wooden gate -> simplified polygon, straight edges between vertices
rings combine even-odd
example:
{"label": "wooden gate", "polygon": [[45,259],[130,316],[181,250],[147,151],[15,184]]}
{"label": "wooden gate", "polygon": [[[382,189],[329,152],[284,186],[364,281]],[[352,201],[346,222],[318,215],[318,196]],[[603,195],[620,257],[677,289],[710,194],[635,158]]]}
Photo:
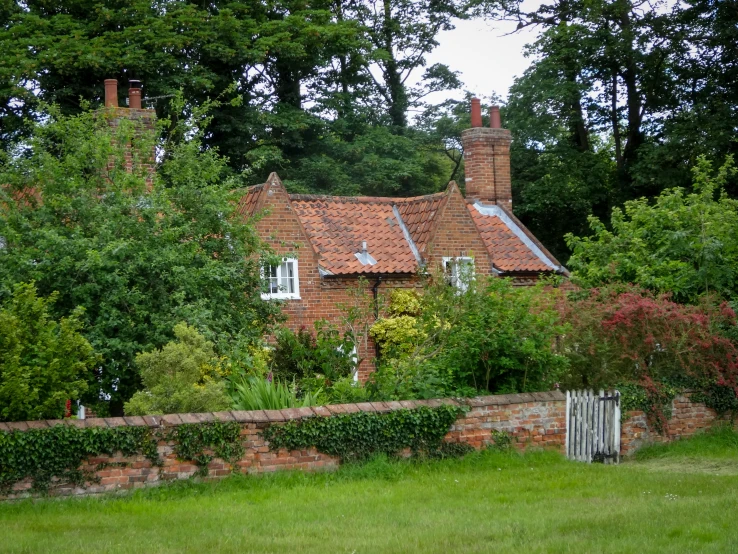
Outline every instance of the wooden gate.
{"label": "wooden gate", "polygon": [[616,391],[605,392],[601,390],[596,394],[591,391],[567,391],[566,396],[567,401],[566,408],[566,454],[569,459],[590,463],[594,461],[609,464],[619,462],[620,440],[620,393]]}

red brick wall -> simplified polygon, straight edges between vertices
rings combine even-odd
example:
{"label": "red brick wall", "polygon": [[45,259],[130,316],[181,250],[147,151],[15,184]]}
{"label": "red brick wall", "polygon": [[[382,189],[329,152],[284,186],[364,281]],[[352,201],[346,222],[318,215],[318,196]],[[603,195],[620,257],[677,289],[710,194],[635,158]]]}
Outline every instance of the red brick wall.
{"label": "red brick wall", "polygon": [[[147,426],[156,428],[211,421],[235,421],[240,424],[242,443],[246,452],[235,468],[222,460],[214,459],[209,465],[209,478],[216,479],[229,475],[235,469],[242,472],[259,473],[289,469],[320,470],[337,467],[338,460],[312,449],[296,451],[270,451],[268,443],[261,438],[260,433],[269,426],[304,417],[321,417],[361,411],[380,412],[423,406],[439,406],[445,403],[456,404],[455,400],[439,400],[367,403],[283,410],[218,412],[213,414],[179,414],[156,416],[78,420],[22,422],[10,424],[0,423],[0,432],[29,430],[29,423],[36,429],[61,424],[91,427]],[[565,397],[558,392],[481,397],[460,401],[470,407],[469,411],[459,418],[446,437],[447,442],[463,442],[478,448],[494,443],[492,430],[505,431],[511,435],[517,448],[523,449],[529,446],[547,446],[562,449],[565,437]],[[191,478],[199,468],[193,463],[176,459],[173,442],[161,441],[158,445],[159,454],[163,461],[162,467],[153,466],[144,456],[124,457],[120,454],[90,458],[83,464],[82,469],[93,471],[100,479],[100,483],[90,483],[84,489],[67,486],[52,488],[52,493],[58,495],[82,495],[140,488],[166,481]],[[14,487],[11,498],[28,496],[31,482],[21,482]]]}
{"label": "red brick wall", "polygon": [[721,421],[715,411],[700,403],[694,402],[690,399],[689,392],[676,397],[672,402],[672,414],[662,435],[648,425],[646,414],[641,411],[632,411],[627,413],[621,427],[621,455],[626,456],[633,453],[640,447],[648,444],[669,442],[683,438],[687,438],[714,425],[716,421]]}

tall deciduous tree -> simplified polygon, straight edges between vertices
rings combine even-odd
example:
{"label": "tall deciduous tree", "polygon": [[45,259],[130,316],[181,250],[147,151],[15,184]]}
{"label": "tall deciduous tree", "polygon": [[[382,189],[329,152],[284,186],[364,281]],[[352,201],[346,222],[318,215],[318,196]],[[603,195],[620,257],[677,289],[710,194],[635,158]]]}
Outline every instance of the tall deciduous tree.
{"label": "tall deciduous tree", "polygon": [[200,138],[208,120],[201,120],[180,133],[190,139],[172,147],[152,181],[149,169],[155,139],[124,118],[113,132],[109,124],[115,112],[86,112],[78,116],[63,116],[53,110],[44,124],[36,125],[28,141],[0,161],[0,221],[0,234],[4,242],[0,252],[0,296],[8,295],[15,283],[35,281],[41,295],[58,294],[53,313],[63,317],[83,306],[84,334],[103,359],[89,400],[97,399],[98,392],[110,400],[110,411],[119,413],[123,404],[140,385],[134,358],[137,353],[166,344],[177,322],[186,321],[199,329],[225,353],[230,344],[260,340],[279,308],[261,300],[259,269],[260,242],[253,229],[234,216],[234,202],[229,190],[237,184],[227,178],[226,161],[211,150],[203,150]]}

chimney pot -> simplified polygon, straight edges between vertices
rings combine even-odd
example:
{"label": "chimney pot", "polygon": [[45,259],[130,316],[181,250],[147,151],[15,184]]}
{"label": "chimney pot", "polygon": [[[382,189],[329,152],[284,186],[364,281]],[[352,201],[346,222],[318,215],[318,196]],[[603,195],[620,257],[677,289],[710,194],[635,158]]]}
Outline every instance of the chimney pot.
{"label": "chimney pot", "polygon": [[479,98],[472,98],[471,103],[471,127],[482,127],[481,106]]}
{"label": "chimney pot", "polygon": [[499,106],[492,106],[490,109],[490,127],[493,128],[498,129],[502,128],[500,115]]}
{"label": "chimney pot", "polygon": [[135,80],[129,80],[129,109],[142,109],[142,100],[141,81]]}
{"label": "chimney pot", "polygon": [[118,106],[117,90],[118,82],[116,79],[107,79],[104,81],[105,91],[105,107],[113,107],[117,108]]}

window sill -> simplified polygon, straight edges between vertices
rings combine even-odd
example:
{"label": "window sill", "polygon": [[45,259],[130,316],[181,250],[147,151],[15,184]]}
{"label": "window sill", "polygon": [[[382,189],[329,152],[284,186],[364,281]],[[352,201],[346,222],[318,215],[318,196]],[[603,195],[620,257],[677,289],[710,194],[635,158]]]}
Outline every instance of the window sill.
{"label": "window sill", "polygon": [[285,295],[265,294],[261,294],[262,300],[301,300],[301,297],[298,295]]}

